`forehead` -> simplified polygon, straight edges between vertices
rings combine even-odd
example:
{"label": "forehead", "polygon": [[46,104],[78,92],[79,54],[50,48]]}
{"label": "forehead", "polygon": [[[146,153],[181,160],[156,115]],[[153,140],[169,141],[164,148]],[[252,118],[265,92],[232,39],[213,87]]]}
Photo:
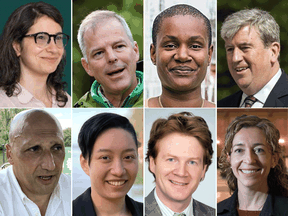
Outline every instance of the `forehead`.
{"label": "forehead", "polygon": [[261,43],[263,44],[261,37],[260,39],[260,34],[258,29],[256,27],[248,25],[241,27],[232,38],[233,39],[227,39],[225,40],[225,44],[236,43]]}
{"label": "forehead", "polygon": [[55,33],[62,32],[62,28],[59,23],[58,23],[51,18],[45,15],[44,15],[40,17],[35,19],[34,24],[30,27],[29,32],[42,32]]}
{"label": "forehead", "polygon": [[202,37],[206,40],[208,41],[208,34],[206,25],[203,19],[201,18],[195,17],[191,15],[175,15],[175,16],[163,18],[162,22],[161,22],[157,38],[161,40],[161,37],[165,37],[165,35],[170,34],[174,35],[178,37],[183,36],[190,37],[198,35]]}
{"label": "forehead", "polygon": [[248,128],[243,128],[241,129],[236,133],[232,142],[232,146],[239,144],[249,145],[260,144],[265,144],[266,142],[266,137],[264,131],[257,127],[246,127]]}

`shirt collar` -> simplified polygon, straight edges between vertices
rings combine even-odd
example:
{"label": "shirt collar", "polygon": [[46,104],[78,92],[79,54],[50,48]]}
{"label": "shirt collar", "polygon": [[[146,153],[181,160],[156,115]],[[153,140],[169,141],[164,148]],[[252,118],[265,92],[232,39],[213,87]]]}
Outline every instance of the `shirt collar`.
{"label": "shirt collar", "polygon": [[[280,78],[282,73],[280,67],[278,71],[275,75],[274,75],[270,81],[259,91],[255,94],[253,95],[257,100],[257,102],[255,102],[255,107],[254,105],[251,107],[259,108],[263,107],[270,93],[276,84],[277,82]],[[241,102],[241,106],[239,107],[245,107],[245,103],[244,102],[246,98],[248,95],[243,92]]]}
{"label": "shirt collar", "polygon": [[[156,189],[155,188],[154,193],[155,199],[159,207],[162,214],[162,215],[169,216],[169,215],[173,216],[175,212],[174,212],[164,204],[162,202],[157,195]],[[191,200],[187,208],[182,212],[177,212],[180,213],[185,213],[186,215],[187,216],[193,216],[193,199],[191,196]]]}

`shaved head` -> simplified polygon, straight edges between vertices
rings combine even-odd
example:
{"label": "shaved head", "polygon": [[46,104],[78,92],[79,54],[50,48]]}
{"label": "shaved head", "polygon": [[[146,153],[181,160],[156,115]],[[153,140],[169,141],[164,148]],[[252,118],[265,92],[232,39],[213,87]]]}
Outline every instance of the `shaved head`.
{"label": "shaved head", "polygon": [[57,129],[62,133],[62,128],[58,120],[54,116],[47,112],[41,109],[32,109],[30,110],[26,110],[19,113],[14,117],[11,123],[9,132],[9,136],[10,146],[15,140],[15,139],[19,137],[23,132],[25,128],[30,129],[36,128],[41,129],[41,126],[45,126],[47,124],[54,124]]}

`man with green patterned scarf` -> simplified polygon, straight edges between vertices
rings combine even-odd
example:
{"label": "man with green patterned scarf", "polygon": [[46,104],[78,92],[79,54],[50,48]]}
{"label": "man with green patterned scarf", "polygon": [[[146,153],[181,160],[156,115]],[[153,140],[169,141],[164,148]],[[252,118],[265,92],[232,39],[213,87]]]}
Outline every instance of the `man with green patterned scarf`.
{"label": "man with green patterned scarf", "polygon": [[77,39],[83,55],[81,62],[88,75],[95,78],[90,90],[73,106],[76,107],[143,107],[143,72],[136,70],[136,64],[139,59],[139,49],[136,41],[134,41],[130,30],[125,20],[120,16],[114,12],[105,10],[96,10],[88,15],[81,23],[78,33]]}

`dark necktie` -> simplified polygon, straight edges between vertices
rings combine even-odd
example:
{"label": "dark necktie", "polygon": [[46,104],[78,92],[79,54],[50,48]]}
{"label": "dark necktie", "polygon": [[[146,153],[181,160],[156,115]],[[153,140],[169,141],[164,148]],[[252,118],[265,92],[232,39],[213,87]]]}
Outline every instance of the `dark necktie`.
{"label": "dark necktie", "polygon": [[245,107],[251,108],[253,105],[257,100],[253,95],[248,96],[246,97],[244,103],[245,101]]}
{"label": "dark necktie", "polygon": [[184,213],[174,213],[174,215],[172,216],[186,216],[186,214]]}

